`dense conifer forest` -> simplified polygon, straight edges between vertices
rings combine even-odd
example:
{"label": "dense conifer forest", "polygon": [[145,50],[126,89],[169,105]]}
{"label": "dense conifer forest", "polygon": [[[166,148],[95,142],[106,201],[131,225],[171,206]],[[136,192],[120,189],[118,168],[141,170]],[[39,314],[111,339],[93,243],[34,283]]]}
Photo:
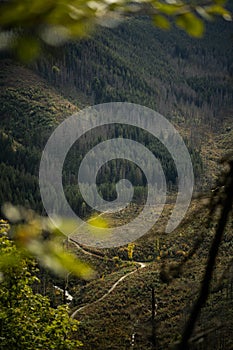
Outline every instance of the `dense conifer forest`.
{"label": "dense conifer forest", "polygon": [[[168,118],[181,129],[192,158],[196,180],[196,191],[212,187],[213,182],[205,165],[209,160],[204,158],[203,142],[207,143],[210,136],[206,132],[206,127],[214,135],[232,131],[228,121],[231,115],[233,90],[230,77],[232,72],[230,32],[226,23],[220,21],[213,26],[207,26],[206,36],[198,41],[191,38],[177,30],[167,33],[153,27],[148,18],[135,18],[127,21],[114,29],[98,29],[95,35],[78,43],[67,44],[63,49],[40,58],[29,67],[12,67],[13,63],[9,58],[1,58],[1,166],[2,188],[0,201],[11,201],[42,211],[36,177],[41,151],[48,137],[58,122],[85,105],[116,101],[125,101],[141,104],[154,109]],[[69,153],[64,170],[64,182],[66,186],[66,192],[70,202],[75,204],[73,209],[80,213],[82,206],[82,199],[80,195],[73,196],[72,186],[75,186],[75,172],[84,154],[96,144],[109,136],[130,138],[146,145],[162,161],[170,191],[175,188],[177,179],[175,167],[168,153],[160,143],[144,133],[122,125],[112,128],[107,128],[85,136]],[[101,169],[99,176],[100,191],[106,199],[113,199],[115,195],[114,185],[124,169],[125,176],[135,185],[135,201],[142,201],[145,197],[145,179],[140,169],[130,162],[112,161]],[[210,41],[212,35],[215,39]]]}

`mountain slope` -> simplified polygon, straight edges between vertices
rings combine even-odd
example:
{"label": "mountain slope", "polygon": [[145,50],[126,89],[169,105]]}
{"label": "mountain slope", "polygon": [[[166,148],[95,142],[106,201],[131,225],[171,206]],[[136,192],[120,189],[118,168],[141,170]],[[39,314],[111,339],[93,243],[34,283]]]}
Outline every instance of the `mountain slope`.
{"label": "mountain slope", "polygon": [[[33,66],[35,70],[57,88],[59,92],[73,101],[82,101],[86,104],[92,104],[114,101],[125,101],[137,103],[154,109],[169,119],[186,139],[187,143],[202,156],[203,168],[203,175],[197,187],[204,189],[213,186],[215,174],[218,170],[217,160],[221,157],[223,153],[231,149],[233,104],[232,63],[233,48],[232,43],[232,23],[221,21],[207,24],[206,35],[200,40],[190,38],[184,33],[175,28],[167,32],[162,31],[152,25],[148,18],[141,17],[133,19],[129,19],[112,29],[97,29],[93,36],[80,42],[67,44],[59,53],[51,58],[42,58]],[[219,143],[219,137],[222,133],[229,142]],[[52,69],[55,65],[57,72],[52,74]]]}
{"label": "mountain slope", "polygon": [[21,204],[41,211],[42,209],[38,185],[38,176],[39,162],[42,150],[47,140],[55,126],[69,115],[77,111],[77,107],[70,102],[66,100],[61,96],[41,78],[30,70],[9,60],[0,60],[1,81],[0,90],[0,99],[1,103],[0,112],[0,178],[0,200],[1,206],[4,202],[9,201],[15,204]]}
{"label": "mountain slope", "polygon": [[[205,175],[196,180],[199,187],[204,189],[213,184],[218,168],[217,161],[223,153],[233,149],[232,100],[232,82],[229,77],[231,70],[232,45],[229,37],[232,25],[220,22],[208,29],[207,35],[203,40],[196,42],[177,30],[166,33],[152,27],[146,18],[135,18],[113,29],[98,30],[94,37],[77,43],[69,43],[57,56],[41,58],[29,68],[6,59],[0,59],[0,121],[0,204],[9,201],[31,207],[43,213],[38,186],[38,167],[41,153],[47,139],[58,123],[85,105],[110,101],[129,101],[155,108],[173,122],[193,150],[198,164],[201,154]],[[185,221],[170,235],[164,234],[164,226],[173,208],[173,204],[167,204],[160,220],[148,234],[135,242],[133,260],[146,262],[147,266],[124,279],[102,302],[90,305],[77,315],[81,322],[81,335],[85,350],[129,349],[134,335],[134,349],[148,349],[152,347],[153,337],[151,326],[151,289],[155,288],[158,310],[156,321],[156,339],[159,349],[166,349],[179,339],[193,301],[197,294],[206,260],[207,252],[217,222],[207,225],[207,210],[200,199],[193,202]],[[219,328],[221,333],[211,334],[211,343],[207,337],[203,341],[205,349],[220,349],[219,343],[225,337],[225,348],[231,350],[233,340],[232,321],[232,270],[221,278],[226,266],[232,261],[232,226],[230,222],[225,235],[215,273],[211,296],[201,315],[195,335]],[[85,255],[74,247],[76,254],[96,267],[97,279],[89,283],[69,279],[69,291],[74,297],[74,308],[93,301],[105,294],[118,279],[135,268],[134,262],[129,262],[128,249],[124,247],[109,250],[95,251],[95,256]],[[81,211],[83,202],[79,195],[72,167],[65,174],[67,181],[67,196],[74,207]],[[124,223],[141,209],[131,204],[130,209],[110,217],[113,222]],[[192,258],[186,262],[180,272],[176,265],[183,261],[199,236],[203,234],[202,244]],[[81,159],[88,148],[83,141],[83,147],[78,155]],[[117,166],[107,169],[112,176],[116,174]],[[127,135],[126,129],[121,128],[119,135]],[[87,141],[88,146],[93,145],[90,141],[94,131]]]}
{"label": "mountain slope", "polygon": [[[217,161],[224,153],[232,148],[232,85],[230,80],[232,47],[230,39],[231,25],[221,22],[208,27],[206,36],[200,41],[192,39],[176,29],[167,33],[153,27],[147,18],[130,19],[113,29],[99,29],[92,38],[76,43],[67,44],[57,55],[42,57],[28,69],[7,59],[1,59],[0,88],[1,106],[0,110],[1,126],[1,149],[6,148],[1,154],[2,167],[2,182],[7,184],[1,191],[1,203],[6,200],[24,204],[19,198],[25,196],[20,193],[31,189],[26,196],[26,204],[36,208],[41,208],[35,177],[25,182],[33,182],[33,185],[23,185],[24,172],[37,177],[41,150],[56,124],[77,110],[76,104],[82,107],[89,104],[112,101],[129,101],[152,107],[169,118],[178,129],[192,152],[196,174],[196,190],[212,187],[218,169]],[[68,159],[67,194],[75,210],[79,211],[82,201],[79,194],[74,197],[70,179],[76,176],[74,169],[78,165],[72,159],[81,159],[85,149]],[[110,195],[103,183],[102,194],[108,193],[106,198],[113,199],[115,190],[111,187]],[[17,168],[20,173],[13,176],[13,168]],[[114,165],[120,174],[122,165]],[[116,181],[115,173],[109,182]],[[15,178],[20,178],[18,187]],[[33,193],[36,198],[36,206],[33,200]],[[162,166],[169,162],[165,159]],[[129,178],[135,173],[135,168]],[[106,177],[101,172],[101,178]],[[172,181],[175,185],[175,176]],[[10,184],[8,178],[12,179]]]}
{"label": "mountain slope", "polygon": [[[56,56],[49,59],[40,60],[34,68],[51,82],[55,82],[64,96],[72,90],[74,100],[80,92],[85,94],[89,103],[96,103],[112,101],[127,101],[141,104],[152,108],[174,120],[175,115],[183,119],[190,125],[194,125],[202,116],[202,121],[206,121],[213,126],[217,121],[223,117],[220,112],[222,108],[232,106],[232,84],[229,78],[232,71],[232,63],[231,58],[233,52],[231,38],[232,24],[222,21],[207,25],[206,35],[200,40],[190,38],[182,32],[175,28],[168,32],[161,31],[153,26],[147,18],[128,19],[114,29],[100,29],[90,38],[79,43],[70,43]],[[47,71],[56,64],[60,71],[56,74],[47,74]]]}

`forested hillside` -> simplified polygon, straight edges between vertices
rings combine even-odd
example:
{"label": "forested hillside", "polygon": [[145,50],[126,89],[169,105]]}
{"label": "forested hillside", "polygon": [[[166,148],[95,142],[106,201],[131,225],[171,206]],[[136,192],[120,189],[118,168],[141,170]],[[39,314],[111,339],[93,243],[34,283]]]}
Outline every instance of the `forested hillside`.
{"label": "forested hillside", "polygon": [[31,71],[24,67],[7,59],[0,60],[1,72],[1,82],[0,91],[1,109],[0,146],[1,161],[0,165],[1,169],[0,176],[0,197],[1,205],[8,201],[17,204],[21,204],[41,211],[42,209],[38,184],[38,172],[40,159],[42,150],[50,134],[56,125],[66,117],[77,110],[76,106],[63,98],[50,86],[46,82]]}
{"label": "forested hillside", "polygon": [[[41,151],[52,130],[60,121],[86,105],[114,101],[125,101],[137,103],[154,109],[170,119],[177,127],[185,139],[193,161],[196,180],[196,190],[205,189],[212,185],[216,166],[215,162],[221,153],[228,148],[232,133],[230,119],[232,111],[233,92],[230,75],[232,71],[232,47],[230,39],[230,26],[222,21],[208,27],[206,36],[198,41],[188,37],[177,29],[167,33],[153,27],[147,18],[130,19],[113,29],[98,29],[94,36],[77,43],[70,43],[53,53],[40,58],[28,68],[14,63],[7,57],[1,59],[1,105],[0,109],[1,125],[1,202],[12,201],[42,211],[36,177]],[[108,128],[94,133],[90,133],[69,152],[64,171],[64,181],[68,198],[75,211],[81,212],[83,202],[76,185],[77,169],[84,154],[96,144],[111,136],[133,138],[144,144],[160,158],[166,175],[170,190],[176,187],[177,176],[174,164],[168,153],[157,141],[140,131],[139,133],[122,125],[115,128]],[[140,201],[145,198],[146,184],[141,170],[131,163],[124,161],[112,161],[102,168],[98,178],[100,190],[106,199],[113,199],[115,195],[115,183],[123,173],[135,186],[135,200]],[[219,143],[218,135],[224,135]]]}
{"label": "forested hillside", "polygon": [[189,37],[177,29],[167,32],[155,28],[148,18],[130,19],[113,29],[100,29],[90,38],[79,43],[68,44],[64,50],[50,60],[39,60],[36,66],[37,72],[45,77],[48,81],[57,86],[63,94],[72,98],[79,103],[79,96],[80,92],[85,95],[88,103],[98,103],[112,101],[128,101],[141,104],[155,109],[167,117],[179,117],[194,126],[200,118],[210,125],[216,126],[216,120],[223,120],[224,114],[222,108],[232,106],[232,87],[230,77],[233,69],[232,60],[231,25],[223,21],[219,21],[213,25],[207,25],[206,34],[202,39],[196,40]]}

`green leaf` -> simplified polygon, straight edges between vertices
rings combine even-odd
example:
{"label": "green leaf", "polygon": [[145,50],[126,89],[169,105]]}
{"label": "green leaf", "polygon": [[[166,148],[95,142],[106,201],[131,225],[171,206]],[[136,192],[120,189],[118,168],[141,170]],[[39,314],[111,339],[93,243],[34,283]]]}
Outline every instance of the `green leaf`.
{"label": "green leaf", "polygon": [[176,17],[176,22],[177,26],[184,30],[190,35],[194,37],[199,38],[203,36],[204,32],[204,26],[203,21],[196,16],[192,13],[186,13]]}
{"label": "green leaf", "polygon": [[5,268],[10,267],[16,266],[18,265],[20,261],[20,257],[19,256],[7,253],[8,254],[2,254],[1,252],[0,259],[0,270],[4,270]]}
{"label": "green leaf", "polygon": [[153,16],[153,23],[158,27],[162,29],[168,30],[170,27],[170,23],[168,19],[164,16],[158,14]]}
{"label": "green leaf", "polygon": [[206,20],[210,21],[214,19],[214,17],[208,13],[207,9],[206,8],[206,7],[197,6],[196,9],[196,11],[200,17],[201,16],[204,20]]}
{"label": "green leaf", "polygon": [[206,12],[211,15],[218,15],[223,16],[226,20],[227,18],[232,19],[231,13],[227,10],[221,6],[219,5],[214,5],[206,7]]}
{"label": "green leaf", "polygon": [[159,12],[169,16],[173,16],[179,14],[177,13],[183,12],[184,5],[182,4],[167,4],[161,3],[157,1],[153,1],[152,4]]}
{"label": "green leaf", "polygon": [[92,268],[86,264],[77,259],[75,255],[67,251],[65,251],[63,247],[59,244],[57,242],[51,241],[46,244],[42,241],[36,239],[32,239],[27,243],[26,247],[31,254],[37,257],[41,264],[51,270],[55,273],[64,277],[67,273],[71,272],[75,275],[82,278],[86,279],[90,279],[94,277],[94,272]]}

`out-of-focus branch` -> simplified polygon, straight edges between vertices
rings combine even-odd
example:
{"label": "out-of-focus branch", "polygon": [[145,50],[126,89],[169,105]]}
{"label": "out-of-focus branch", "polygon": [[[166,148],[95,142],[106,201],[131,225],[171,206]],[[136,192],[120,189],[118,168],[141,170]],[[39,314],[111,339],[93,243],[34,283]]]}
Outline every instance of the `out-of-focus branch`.
{"label": "out-of-focus branch", "polygon": [[202,307],[207,300],[209,293],[210,289],[210,285],[214,269],[216,258],[218,254],[219,248],[224,232],[228,219],[229,214],[232,210],[233,198],[233,160],[231,156],[231,159],[225,159],[223,162],[227,164],[229,168],[221,180],[221,189],[214,197],[218,196],[217,200],[214,201],[214,206],[211,211],[211,217],[213,217],[219,207],[221,208],[221,211],[218,222],[215,235],[209,252],[208,259],[203,279],[199,296],[194,305],[184,330],[181,342],[178,348],[180,350],[188,350],[189,346],[188,344],[194,329],[197,320],[200,313]]}

